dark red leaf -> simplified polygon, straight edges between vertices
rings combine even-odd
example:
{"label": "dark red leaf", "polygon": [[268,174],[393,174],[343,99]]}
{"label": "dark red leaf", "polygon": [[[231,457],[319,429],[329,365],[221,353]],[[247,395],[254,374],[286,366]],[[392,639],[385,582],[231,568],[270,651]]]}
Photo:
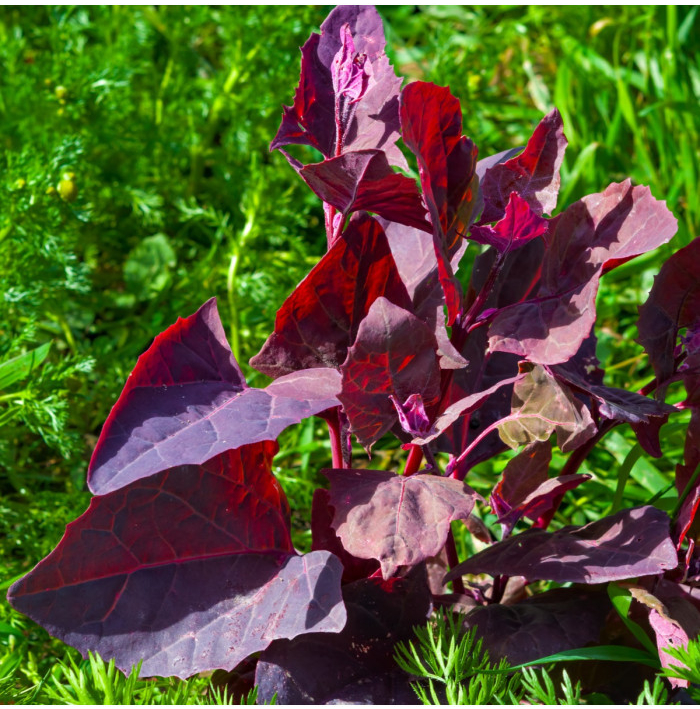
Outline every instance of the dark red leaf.
{"label": "dark red leaf", "polygon": [[557,589],[538,594],[521,602],[510,605],[495,604],[474,609],[466,616],[465,625],[470,628],[476,627],[492,662],[505,657],[512,666],[528,662],[560,652],[599,643],[605,620],[612,607],[604,589],[574,587]]}
{"label": "dark red leaf", "polygon": [[556,431],[558,447],[564,452],[568,452],[578,447],[595,435],[597,428],[586,406],[573,396],[571,391],[556,380],[545,368],[527,363],[521,363],[521,370],[523,374],[514,385],[511,414],[499,428],[501,439],[512,448],[538,441],[548,440],[552,433]]}
{"label": "dark red leaf", "polygon": [[492,222],[502,219],[511,192],[516,192],[528,202],[537,215],[551,214],[556,206],[560,182],[559,172],[567,143],[563,130],[563,124],[559,111],[555,109],[541,120],[521,154],[487,169],[481,183],[485,204],[480,222]]}
{"label": "dark red leaf", "polygon": [[383,296],[402,308],[411,309],[411,300],[398,272],[383,230],[376,220],[366,215],[356,214],[342,235],[284,303],[277,314],[274,331],[259,353],[251,359],[251,366],[273,378],[301,369],[321,367],[339,368],[347,356],[347,349],[355,339],[360,324],[377,298]]}
{"label": "dark red leaf", "polygon": [[351,150],[377,149],[383,151],[391,164],[406,167],[405,159],[395,144],[399,134],[398,98],[401,81],[395,74],[384,52],[385,42],[381,19],[373,6],[337,6],[321,25],[321,35],[313,34],[302,49],[301,76],[292,107],[285,107],[281,126],[271,145],[271,149],[297,144],[309,145],[317,149],[327,158],[335,157]]}
{"label": "dark red leaf", "polygon": [[491,350],[515,353],[539,364],[556,364],[564,362],[574,355],[591,331],[595,318],[595,299],[601,274],[606,263],[614,259],[642,254],[668,241],[676,231],[677,222],[663,202],[655,201],[647,187],[634,187],[628,181],[611,185],[602,193],[585,197],[551,222],[540,284],[534,298],[501,310],[495,317],[489,330]]}
{"label": "dark red leaf", "polygon": [[355,340],[341,369],[342,377],[342,391],[339,397],[350,422],[351,431],[367,450],[397,422],[397,414],[389,395],[403,402],[412,394],[421,394],[426,407],[436,402],[440,392],[440,372],[437,355],[437,344],[430,328],[409,312],[381,297],[375,300],[360,326]]}
{"label": "dark red leaf", "polygon": [[457,566],[446,577],[446,582],[463,574],[521,575],[530,580],[550,580],[562,583],[569,582],[593,584],[659,574],[676,567],[678,562],[675,547],[669,535],[669,518],[665,513],[651,506],[627,509],[582,527],[566,527],[555,532],[532,529],[497,543]]}
{"label": "dark red leaf", "polygon": [[502,254],[520,248],[530,241],[543,236],[548,228],[549,221],[539,216],[532,210],[527,201],[521,198],[516,192],[512,192],[505,208],[505,213],[502,219],[492,227],[488,226],[472,226],[468,237],[475,242],[495,247]]}
{"label": "dark red leaf", "polygon": [[290,641],[276,640],[259,658],[256,675],[259,702],[270,702],[276,693],[278,704],[322,704],[341,703],[364,704],[412,704],[419,702],[409,683],[411,678],[398,668],[393,656],[395,644],[413,639],[413,626],[424,624],[432,609],[424,568],[420,567],[406,577],[384,582],[379,579],[361,580],[343,587],[343,595],[348,617],[347,626],[338,634],[323,633],[309,634]]}
{"label": "dark red leaf", "polygon": [[330,499],[335,511],[333,526],[347,551],[357,557],[378,559],[385,579],[391,577],[400,566],[412,566],[438,554],[445,544],[452,520],[468,518],[474,505],[475,493],[461,481],[434,475],[420,474],[407,477],[396,475],[388,470],[323,470],[330,481]]}
{"label": "dark red leaf", "polygon": [[78,648],[84,654],[91,649],[126,670],[143,658],[142,674],[185,677],[218,668],[230,669],[252,653],[264,649],[275,638],[290,638],[309,631],[338,632],[346,620],[340,594],[341,562],[325,551],[298,557],[292,546],[289,531],[289,509],[283,492],[269,469],[277,445],[267,441],[224,453],[199,466],[184,464],[92,500],[88,511],[70,525],[56,550],[10,589],[9,599],[16,608],[43,625],[53,635]]}
{"label": "dark red leaf", "polygon": [[[674,356],[679,330],[694,326],[700,319],[700,238],[697,238],[687,246],[676,252],[665,262],[655,280],[646,303],[639,308],[639,319],[637,323],[639,334],[637,340],[644,348],[651,360],[658,381],[661,385],[668,380],[675,371]],[[662,386],[659,393],[662,395],[666,388]]]}
{"label": "dark red leaf", "polygon": [[426,211],[414,180],[392,170],[383,151],[376,150],[348,152],[320,163],[307,165],[298,172],[319,198],[337,208],[344,215],[361,210],[374,212],[389,220],[428,231],[432,229],[426,217]]}
{"label": "dark red leaf", "polygon": [[471,222],[478,189],[478,178],[475,173],[477,151],[472,141],[462,135],[462,116],[459,102],[448,89],[424,82],[413,82],[402,91],[400,112],[403,141],[417,157],[423,195],[431,218],[439,278],[444,291],[448,314],[448,324],[452,324],[461,308],[461,288],[453,272],[450,260],[459,243],[460,237],[465,236]]}

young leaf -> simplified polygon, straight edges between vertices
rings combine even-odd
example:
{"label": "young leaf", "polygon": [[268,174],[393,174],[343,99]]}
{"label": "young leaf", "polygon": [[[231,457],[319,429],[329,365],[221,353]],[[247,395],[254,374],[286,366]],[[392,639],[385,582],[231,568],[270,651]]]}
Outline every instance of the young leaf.
{"label": "young leaf", "polygon": [[348,617],[347,623],[339,634],[314,633],[289,641],[276,641],[262,654],[257,666],[255,681],[259,691],[259,701],[270,701],[275,693],[279,704],[319,704],[342,703],[369,704],[413,704],[415,696],[410,686],[410,677],[396,666],[393,656],[393,648],[399,642],[412,639],[414,626],[424,624],[432,609],[424,568],[420,567],[405,577],[383,582],[377,578],[357,581],[343,587],[343,597]]}
{"label": "young leaf", "polygon": [[525,375],[515,383],[513,392],[511,420],[506,419],[499,429],[501,439],[512,448],[538,441],[545,441],[556,430],[558,447],[564,452],[572,451],[589,439],[596,431],[596,427],[587,408],[573,396],[569,389],[563,386],[542,367],[522,362],[521,371]]}
{"label": "young leaf", "polygon": [[330,500],[335,510],[333,526],[347,551],[360,558],[374,558],[380,562],[383,576],[388,579],[402,566],[413,566],[437,554],[445,545],[451,522],[457,519],[467,520],[473,508],[475,493],[462,482],[434,475],[421,474],[404,477],[387,471],[359,470],[323,470],[330,481]]}
{"label": "young leaf", "polygon": [[471,240],[481,244],[492,246],[502,254],[518,249],[530,241],[543,236],[547,231],[549,223],[547,219],[540,217],[532,210],[527,201],[520,197],[516,192],[512,192],[505,208],[505,213],[502,219],[492,227],[488,226],[472,226],[469,235]]}
{"label": "young leaf", "polygon": [[411,310],[412,302],[398,272],[384,232],[378,222],[368,215],[356,214],[342,235],[284,303],[277,314],[274,331],[258,354],[251,359],[251,365],[268,376],[277,377],[302,369],[321,367],[339,368],[346,358],[348,348],[355,339],[360,324],[377,298],[383,296],[399,307]]}
{"label": "young leaf", "polygon": [[494,545],[455,567],[446,577],[446,581],[465,574],[487,573],[493,576],[503,574],[524,576],[530,580],[550,580],[562,583],[569,582],[593,584],[659,574],[676,567],[678,562],[675,546],[669,536],[669,519],[665,513],[650,506],[626,509],[582,527],[566,527],[555,532],[532,529]]}
{"label": "young leaf", "polygon": [[292,144],[309,145],[317,149],[328,159],[352,150],[376,149],[383,151],[391,164],[406,167],[405,159],[395,144],[399,134],[398,97],[401,81],[395,74],[384,52],[385,41],[381,19],[373,6],[337,6],[321,25],[321,35],[313,34],[302,49],[301,76],[292,107],[285,106],[281,126],[270,147],[276,149]]}
{"label": "young leaf", "polygon": [[538,125],[523,152],[519,155],[487,169],[481,183],[485,204],[480,222],[484,223],[496,221],[502,218],[511,192],[515,192],[528,202],[537,215],[551,214],[556,206],[560,182],[560,169],[567,143],[563,130],[563,123],[559,111],[554,108]]}
{"label": "young leaf", "polygon": [[385,298],[379,296],[360,325],[355,342],[349,350],[347,358],[341,367],[342,389],[339,398],[349,419],[351,431],[367,450],[397,422],[397,413],[389,395],[403,401],[413,394],[420,394],[425,405],[435,404],[440,392],[440,372],[437,354],[437,343],[430,328],[409,312],[393,304]]}
{"label": "young leaf", "polygon": [[448,89],[424,82],[413,82],[402,91],[400,115],[403,141],[417,157],[423,195],[431,220],[440,282],[444,291],[448,314],[448,325],[452,324],[461,308],[461,287],[453,272],[450,261],[461,236],[465,235],[471,222],[478,189],[478,179],[475,175],[477,151],[472,141],[462,135],[462,114],[459,102]]}
{"label": "young leaf", "polygon": [[143,658],[144,675],[176,675],[182,678],[217,668],[230,669],[252,653],[264,649],[276,637],[290,638],[311,630],[337,633],[344,625],[345,614],[340,595],[341,564],[327,551],[299,557],[291,544],[287,500],[269,468],[277,444],[265,442],[226,452],[200,465],[181,465],[92,500],[88,511],[70,525],[58,547],[29,574],[12,586],[8,597],[13,605],[84,654],[91,649],[126,670]]}
{"label": "young leaf", "polygon": [[177,464],[199,464],[224,451],[265,440],[275,440],[283,428],[338,404],[340,377],[335,371],[293,373],[274,382],[265,389],[252,389],[247,386],[226,341],[213,298],[189,318],[179,320],[158,337],[146,353],[141,356],[104,426],[91,460],[88,475],[89,488],[96,494],[105,494]]}
{"label": "young leaf", "polygon": [[494,318],[489,331],[491,350],[511,352],[541,364],[559,364],[574,356],[591,331],[595,318],[595,299],[600,278],[606,264],[631,258],[666,243],[676,232],[677,222],[665,205],[652,197],[648,187],[633,187],[628,179],[624,183],[612,184],[602,193],[585,197],[571,206],[550,223],[540,283],[534,298],[501,310]]}

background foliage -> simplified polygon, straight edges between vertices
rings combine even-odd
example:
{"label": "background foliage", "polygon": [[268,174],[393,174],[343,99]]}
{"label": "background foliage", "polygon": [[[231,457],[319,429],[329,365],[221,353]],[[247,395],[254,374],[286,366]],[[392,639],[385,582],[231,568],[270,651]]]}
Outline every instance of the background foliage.
{"label": "background foliage", "polygon": [[[282,103],[290,103],[299,68],[298,48],[329,12],[326,7],[159,7],[6,7],[0,9],[0,582],[3,590],[53,548],[68,522],[86,508],[85,471],[92,445],[134,362],[161,330],[215,294],[235,353],[244,366],[270,332],[276,309],[325,249],[323,218],[316,201],[280,155],[270,155],[267,147],[278,126]],[[485,155],[525,143],[541,115],[558,106],[570,144],[562,171],[560,207],[629,175],[667,203],[679,220],[679,233],[669,246],[619,269],[604,283],[597,306],[602,327],[598,352],[613,385],[639,389],[651,371],[635,339],[636,306],[644,300],[660,262],[700,233],[700,50],[698,7],[394,7],[382,8],[390,53],[400,75],[450,86],[463,103],[466,130]],[[597,479],[562,509],[563,517],[579,525],[658,493],[660,507],[682,447],[671,424],[665,433],[665,459],[651,461],[623,435],[613,433],[586,465]],[[8,697],[53,678],[54,702],[63,696],[56,686],[69,687],[70,651],[10,608],[0,599],[0,682]],[[285,436],[276,471],[296,509],[308,510],[318,471],[331,457],[321,429],[312,419]],[[308,547],[307,520],[295,511],[296,545]],[[492,462],[475,472],[473,486],[493,478]],[[372,467],[390,467],[394,462],[378,448]],[[191,695],[199,700],[213,689],[202,681]],[[167,682],[148,701],[167,701]],[[253,384],[264,378],[247,368]]]}

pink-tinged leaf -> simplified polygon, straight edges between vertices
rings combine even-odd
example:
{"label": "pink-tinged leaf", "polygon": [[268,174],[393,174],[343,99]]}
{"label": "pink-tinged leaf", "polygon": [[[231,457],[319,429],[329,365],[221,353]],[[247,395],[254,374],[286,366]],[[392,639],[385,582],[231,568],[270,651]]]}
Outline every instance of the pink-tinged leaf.
{"label": "pink-tinged leaf", "polygon": [[354,344],[349,348],[347,358],[341,367],[342,389],[339,398],[349,419],[351,431],[367,450],[397,422],[397,414],[389,395],[403,402],[412,394],[421,394],[424,404],[430,406],[436,402],[440,392],[440,374],[435,337],[429,327],[409,312],[382,297],[376,299],[360,325]]}
{"label": "pink-tinged leaf", "polygon": [[[700,407],[693,406],[690,420],[686,434],[683,463],[679,463],[676,467],[676,486],[679,496],[684,493],[700,463]],[[700,506],[700,480],[696,480],[690,489],[679,511],[674,532],[678,540],[677,544],[679,548],[687,535],[690,531]]]}
{"label": "pink-tinged leaf", "polygon": [[400,112],[403,141],[417,157],[423,196],[429,211],[433,229],[433,241],[437,262],[439,279],[444,291],[450,326],[461,309],[461,289],[453,271],[450,260],[471,223],[478,190],[478,178],[475,173],[477,151],[472,141],[462,135],[462,116],[459,102],[448,89],[424,82],[414,82],[402,90]]}
{"label": "pink-tinged leaf", "polygon": [[[399,272],[413,302],[413,313],[433,329],[438,343],[438,351],[441,369],[462,369],[468,364],[450,341],[445,323],[444,304],[444,294],[440,282],[432,235],[424,231],[393,222],[382,222]],[[452,271],[456,271],[464,249],[460,248],[451,259]]]}
{"label": "pink-tinged leaf", "polygon": [[321,633],[309,634],[290,641],[280,640],[273,643],[260,657],[255,676],[259,702],[270,702],[276,694],[277,704],[412,704],[418,701],[410,685],[411,677],[398,668],[393,656],[393,648],[399,642],[406,642],[413,638],[413,627],[424,625],[432,609],[424,568],[420,567],[405,577],[384,582],[380,579],[361,580],[343,587],[343,597],[348,617],[347,624],[339,634]]}
{"label": "pink-tinged leaf", "polygon": [[139,361],[105,423],[88,469],[88,486],[95,494],[106,494],[135,481],[179,464],[199,464],[225,451],[247,444],[276,439],[284,428],[339,404],[336,395],[340,392],[340,375],[332,370],[295,372],[274,382],[265,389],[253,389],[245,385],[225,339],[214,301],[210,301],[192,316],[180,320],[158,337]]}
{"label": "pink-tinged leaf", "polygon": [[470,231],[469,238],[478,243],[494,247],[502,254],[515,250],[523,246],[531,240],[542,237],[548,230],[549,221],[539,216],[532,210],[527,201],[520,197],[516,192],[512,192],[505,208],[505,213],[502,219],[492,227],[488,226],[472,226]]}
{"label": "pink-tinged leaf", "polygon": [[408,477],[400,476],[386,470],[323,470],[330,481],[330,499],[335,511],[333,526],[347,551],[356,557],[380,561],[383,577],[388,580],[402,566],[413,566],[437,554],[445,544],[452,520],[469,518],[474,505],[475,493],[463,483],[453,479],[427,474],[419,474]]}
{"label": "pink-tinged leaf", "polygon": [[413,437],[425,435],[429,433],[431,429],[430,417],[427,415],[421,394],[412,394],[403,403],[391,394],[390,398],[398,416],[399,423],[403,431],[409,434]]}
{"label": "pink-tinged leaf", "polygon": [[347,356],[347,349],[355,339],[360,324],[377,298],[383,296],[402,308],[411,309],[411,300],[398,272],[384,232],[376,220],[366,215],[356,214],[342,235],[309,274],[286,300],[277,314],[274,331],[258,354],[251,359],[251,365],[268,376],[277,377],[302,369],[321,367],[339,368]]}
{"label": "pink-tinged leaf", "polygon": [[486,170],[481,184],[485,205],[481,219],[482,223],[497,221],[502,218],[511,192],[516,192],[528,202],[537,215],[551,214],[556,206],[560,182],[560,169],[567,144],[563,131],[563,124],[559,111],[555,109],[542,119],[521,154]]}
{"label": "pink-tinged leaf", "polygon": [[494,385],[483,391],[469,395],[451,405],[437,418],[433,427],[427,434],[414,438],[412,443],[418,445],[424,445],[435,439],[462,417],[468,414],[472,414],[476,411],[494,394],[502,388],[513,384],[519,379],[521,375],[498,380]]}
{"label": "pink-tinged leaf", "polygon": [[376,149],[384,151],[390,164],[406,167],[405,159],[395,143],[399,136],[398,99],[401,81],[395,74],[384,52],[385,41],[380,17],[373,6],[339,6],[333,10],[321,26],[321,35],[313,34],[302,49],[301,76],[292,107],[284,107],[282,124],[270,148],[275,149],[292,144],[309,145],[317,149],[327,158],[336,157],[350,150]]}
{"label": "pink-tinged leaf", "polygon": [[355,557],[344,548],[332,525],[334,514],[329,491],[318,487],[314,492],[311,511],[312,551],[329,551],[340,559],[343,568],[342,583],[346,584],[360,579],[367,578],[379,570],[379,562],[374,559],[367,559]]}
{"label": "pink-tinged leaf", "polygon": [[558,447],[564,452],[568,452],[578,447],[595,435],[597,428],[586,406],[575,397],[570,390],[555,379],[545,368],[527,363],[521,363],[521,371],[524,375],[514,385],[511,414],[499,428],[500,437],[511,449],[537,441],[546,441],[556,430]]}
{"label": "pink-tinged leaf", "polygon": [[542,580],[593,584],[659,574],[676,567],[678,561],[675,547],[669,535],[669,519],[666,513],[650,506],[625,510],[582,527],[566,527],[555,532],[533,529],[509,538],[477,554],[453,569],[446,577],[447,581],[464,574],[521,575],[531,581]]}
{"label": "pink-tinged leaf", "polygon": [[344,215],[361,210],[375,212],[386,219],[420,229],[431,231],[431,227],[426,217],[426,211],[414,180],[392,170],[384,153],[378,149],[348,152],[320,163],[307,165],[298,172],[319,198],[337,208]]}
{"label": "pink-tinged leaf", "polygon": [[[667,649],[687,648],[689,639],[696,639],[700,633],[700,611],[694,598],[686,592],[685,586],[660,578],[657,582],[647,584],[651,590],[638,585],[629,589],[634,599],[644,606],[648,614],[649,623],[655,635],[662,667],[685,666],[682,662],[667,653]],[[679,679],[670,679],[672,686],[688,687],[688,682]]]}
{"label": "pink-tinged leaf", "polygon": [[633,187],[628,179],[624,183],[611,184],[603,193],[587,196],[550,222],[540,284],[533,298],[503,309],[494,318],[489,331],[491,350],[510,352],[541,364],[559,364],[574,356],[591,331],[596,316],[595,301],[600,277],[606,264],[615,259],[626,259],[649,251],[668,241],[676,231],[676,220],[663,203],[654,199],[647,187]]}
{"label": "pink-tinged leaf", "polygon": [[576,649],[600,642],[606,618],[612,607],[605,590],[583,587],[556,589],[538,594],[521,602],[510,605],[494,604],[474,609],[466,616],[465,626],[469,628],[476,627],[492,662],[505,658],[513,665],[530,662],[562,651]]}
{"label": "pink-tinged leaf", "polygon": [[341,562],[325,551],[298,557],[292,546],[289,531],[289,510],[284,494],[269,469],[277,444],[267,442],[224,453],[199,466],[178,466],[91,501],[88,511],[70,525],[58,547],[26,576],[11,587],[9,597],[13,606],[83,653],[92,650],[126,670],[143,658],[142,674],[185,677],[219,668],[230,669],[252,653],[265,649],[275,638],[291,638],[309,631],[338,632],[346,620],[340,592]]}
{"label": "pink-tinged leaf", "polygon": [[674,356],[679,330],[694,326],[700,319],[700,238],[697,238],[687,246],[676,252],[665,262],[655,280],[646,303],[639,308],[639,319],[637,323],[639,334],[637,340],[644,348],[651,360],[658,381],[661,385],[672,376],[675,371]]}

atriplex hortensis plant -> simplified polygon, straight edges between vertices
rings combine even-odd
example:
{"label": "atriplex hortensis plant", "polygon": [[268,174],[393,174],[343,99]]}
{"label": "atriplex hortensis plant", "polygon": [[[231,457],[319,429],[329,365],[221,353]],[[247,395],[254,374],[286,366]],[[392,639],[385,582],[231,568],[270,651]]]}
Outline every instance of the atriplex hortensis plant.
{"label": "atriplex hortensis plant", "polygon": [[[226,340],[214,299],[158,336],[138,362],[103,428],[87,474],[94,497],[88,511],[69,526],[57,549],[10,589],[11,604],[84,653],[95,651],[126,669],[143,659],[142,674],[187,676],[217,668],[231,669],[256,652],[260,699],[277,694],[280,702],[412,701],[408,676],[393,662],[393,648],[437,606],[468,608],[465,624],[478,627],[492,656],[515,664],[601,641],[612,606],[603,584],[614,586],[633,606],[668,664],[663,648],[682,644],[700,631],[700,564],[692,532],[700,491],[700,241],[695,241],[666,262],[639,316],[639,339],[655,367],[656,379],[638,393],[607,386],[595,356],[595,301],[600,278],[620,264],[670,240],[677,221],[647,188],[617,182],[554,215],[566,138],[556,109],[542,119],[525,148],[477,160],[477,147],[462,132],[461,106],[448,89],[418,81],[403,87],[388,62],[380,17],[372,7],[340,6],[303,47],[300,84],[273,143],[324,204],[328,252],[280,308],[273,333],[251,364],[275,380],[264,389],[248,387]],[[624,510],[586,526],[547,531],[565,492],[588,482],[578,468],[599,440],[616,426],[631,424],[645,452],[660,457],[659,428],[677,408],[692,409],[683,464],[677,466],[678,509],[673,518],[651,505]],[[271,467],[281,430],[314,414],[327,420],[333,455],[328,488],[316,490],[312,512],[312,552],[300,555],[291,543],[289,505]],[[472,467],[508,449],[518,450],[494,486],[489,503],[502,529],[501,541],[471,514],[479,496],[464,483]],[[352,435],[368,451],[385,434],[393,434],[408,453],[403,474],[351,466]],[[488,547],[467,560],[458,559],[450,524],[461,519]],[[680,379],[688,397],[679,408],[664,404],[667,386]],[[466,248],[478,252],[465,289],[456,275]],[[525,586],[540,579],[569,587],[520,597]],[[395,169],[408,167],[398,139],[416,158],[420,184]],[[549,475],[553,441],[569,458],[559,474]],[[490,575],[492,584],[463,582],[477,574]],[[317,163],[298,160],[314,151],[323,154]]]}

